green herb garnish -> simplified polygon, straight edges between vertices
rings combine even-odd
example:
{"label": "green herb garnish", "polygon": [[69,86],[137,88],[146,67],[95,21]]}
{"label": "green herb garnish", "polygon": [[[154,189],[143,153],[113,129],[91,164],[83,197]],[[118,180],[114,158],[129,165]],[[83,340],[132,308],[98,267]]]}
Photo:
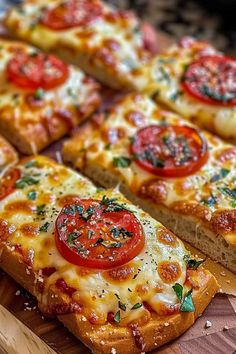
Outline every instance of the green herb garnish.
{"label": "green herb garnish", "polygon": [[50,224],[51,223],[47,222],[45,223],[40,227],[39,231],[42,232],[47,232],[50,225]]}
{"label": "green herb garnish", "polygon": [[27,198],[30,200],[35,200],[37,196],[37,195],[36,191],[30,191],[29,193],[28,191]]}
{"label": "green herb garnish", "polygon": [[121,318],[120,314],[120,310],[118,310],[114,317],[114,321],[117,323],[120,323]]}
{"label": "green herb garnish", "polygon": [[36,100],[41,100],[43,99],[45,95],[45,91],[41,88],[38,88],[34,93],[34,95],[33,95]]}
{"label": "green herb garnish", "polygon": [[23,166],[28,169],[29,168],[34,167],[38,165],[38,163],[36,160],[32,160],[28,162]]}
{"label": "green herb garnish", "polygon": [[133,306],[131,309],[132,310],[134,310],[142,307],[142,304],[141,303],[137,303],[134,305]]}
{"label": "green herb garnish", "polygon": [[181,312],[194,312],[195,310],[195,308],[192,299],[192,289],[187,292],[185,296],[183,296],[183,287],[181,284],[177,283],[172,287],[175,292],[176,295],[180,301],[181,304],[180,309]]}
{"label": "green herb garnish", "polygon": [[130,166],[132,161],[131,160],[130,158],[123,156],[119,156],[121,157],[117,157],[113,158],[113,164],[115,167],[122,168],[126,168]]}
{"label": "green herb garnish", "polygon": [[222,168],[219,173],[220,174],[217,174],[211,177],[210,182],[215,182],[226,177],[229,174],[230,170],[223,168]]}
{"label": "green herb garnish", "polygon": [[119,308],[123,311],[126,311],[126,305],[120,301],[118,303]]}
{"label": "green herb garnish", "polygon": [[193,258],[193,259],[188,256],[190,255],[185,255],[183,258],[187,265],[188,270],[189,269],[193,269],[195,270],[202,264],[207,260],[205,259],[200,259],[198,260]]}
{"label": "green herb garnish", "polygon": [[37,215],[45,215],[46,211],[45,209],[46,205],[44,204],[40,204],[42,205],[38,205],[36,209]]}
{"label": "green herb garnish", "polygon": [[28,186],[34,185],[39,183],[39,180],[36,179],[28,175],[24,175],[24,176],[16,181],[15,186],[17,188],[23,189],[24,188]]}
{"label": "green herb garnish", "polygon": [[78,232],[72,232],[70,233],[69,234],[67,239],[67,243],[71,243],[76,239],[78,238],[79,234]]}

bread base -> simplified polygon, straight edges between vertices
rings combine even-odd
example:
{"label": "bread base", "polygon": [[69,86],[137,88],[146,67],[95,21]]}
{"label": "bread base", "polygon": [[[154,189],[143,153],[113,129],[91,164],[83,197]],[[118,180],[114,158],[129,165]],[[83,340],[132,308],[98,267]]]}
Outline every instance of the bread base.
{"label": "bread base", "polygon": [[[93,325],[87,321],[85,317],[81,314],[71,313],[57,316],[60,321],[77,337],[96,354],[110,354],[114,348],[116,354],[138,354],[142,351],[149,351],[159,347],[168,342],[174,339],[186,331],[202,313],[207,306],[218,289],[218,285],[215,279],[211,273],[203,269],[198,269],[199,289],[193,290],[193,299],[196,309],[195,313],[191,312],[187,313],[180,313],[169,316],[158,316],[152,313],[152,318],[148,323],[139,326],[139,330],[143,339],[143,348],[137,348],[131,328],[115,326],[109,323],[104,325]],[[24,263],[20,254],[6,246],[3,247],[0,263],[1,268],[5,271],[39,300],[39,308],[43,309],[41,295],[37,293],[35,285],[35,273]],[[61,293],[55,286],[50,288],[47,300],[49,305],[58,304],[68,304],[68,296]]]}

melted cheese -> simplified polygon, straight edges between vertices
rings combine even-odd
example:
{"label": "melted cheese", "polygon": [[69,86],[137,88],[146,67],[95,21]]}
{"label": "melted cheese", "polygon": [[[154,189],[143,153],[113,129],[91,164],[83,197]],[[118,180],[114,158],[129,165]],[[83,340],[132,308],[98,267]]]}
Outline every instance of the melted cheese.
{"label": "melted cheese", "polygon": [[[54,31],[39,23],[40,16],[46,8],[52,8],[61,3],[61,0],[52,0],[49,2],[46,0],[38,1],[27,1],[19,8],[13,9],[8,15],[6,20],[7,26],[13,30],[17,36],[26,40],[47,51],[51,51],[58,46],[64,46],[76,52],[81,53],[90,57],[90,63],[101,71],[101,62],[104,71],[109,73],[110,68],[113,72],[113,77],[119,77],[124,81],[128,78],[122,75],[130,75],[135,68],[136,74],[138,69],[140,69],[148,54],[143,49],[143,36],[140,27],[140,23],[134,15],[130,15],[127,19],[117,17],[115,9],[102,3],[103,15],[85,26],[80,26],[64,30]],[[113,41],[118,45],[118,49],[110,48],[106,41]],[[108,14],[114,14],[115,18],[111,20],[107,18]],[[108,53],[103,57],[102,50]],[[142,83],[142,77],[138,78]]]}
{"label": "melted cheese", "polygon": [[[58,279],[63,278],[67,285],[76,289],[72,299],[78,302],[83,308],[85,316],[90,317],[96,315],[101,324],[106,322],[107,313],[111,311],[115,313],[118,311],[118,297],[126,306],[126,311],[121,311],[122,323],[126,323],[132,319],[139,317],[147,311],[143,308],[131,310],[132,306],[145,300],[159,315],[178,304],[178,300],[172,287],[176,281],[183,285],[186,279],[186,264],[183,258],[187,252],[182,243],[172,235],[172,241],[169,245],[156,236],[159,232],[170,233],[162,225],[126,200],[120,193],[110,190],[105,191],[97,190],[88,180],[76,173],[43,157],[38,156],[32,161],[36,161],[35,166],[29,167],[25,164],[17,165],[21,172],[37,179],[38,183],[21,189],[17,189],[0,203],[0,218],[7,221],[12,231],[5,246],[15,252],[16,245],[21,245],[25,255],[31,252],[32,269],[37,276],[35,282],[41,281],[42,269],[46,267],[55,267],[57,271],[46,279],[43,297],[38,293],[39,301],[47,304],[48,292],[50,288]],[[131,277],[122,280],[119,275],[117,279],[106,271],[85,268],[73,265],[64,259],[58,251],[55,245],[54,236],[55,221],[62,207],[60,203],[61,198],[71,194],[86,198],[102,199],[104,195],[110,198],[116,197],[118,203],[124,203],[127,208],[131,210],[142,224],[145,236],[145,246],[138,256],[123,267],[132,270]],[[165,282],[158,271],[158,267],[163,262],[178,264],[178,273],[174,280]],[[23,227],[27,224],[36,227],[37,233],[27,233]],[[39,232],[39,228],[46,222],[50,223],[47,232]],[[31,190],[36,191],[36,200],[29,200],[27,196]],[[45,204],[44,211],[40,216],[36,208]],[[117,272],[119,268],[111,271]],[[137,289],[144,289],[142,292]]]}
{"label": "melted cheese", "polygon": [[91,85],[84,82],[85,76],[81,71],[69,65],[69,75],[67,80],[62,84],[52,90],[43,91],[43,97],[40,101],[40,106],[32,107],[26,103],[29,92],[9,82],[6,77],[6,67],[9,60],[14,56],[17,49],[30,54],[35,53],[36,49],[21,43],[0,40],[0,81],[1,85],[0,96],[0,111],[3,117],[5,113],[14,117],[18,127],[24,127],[28,124],[35,124],[41,121],[41,117],[52,117],[56,110],[67,110],[76,116],[76,107],[78,107],[84,103],[91,93]]}
{"label": "melted cheese", "polygon": [[[192,202],[203,208],[209,215],[205,217],[210,220],[214,212],[225,210],[234,210],[235,206],[235,198],[230,194],[230,190],[235,190],[236,186],[235,174],[236,170],[236,149],[232,146],[213,136],[206,132],[201,132],[208,143],[209,157],[207,162],[200,170],[193,174],[184,178],[166,179],[159,178],[139,167],[132,159],[130,152],[130,138],[133,137],[139,128],[150,125],[165,122],[169,124],[192,125],[173,113],[168,112],[161,109],[157,106],[146,96],[134,94],[128,96],[112,110],[110,114],[105,120],[100,129],[94,129],[91,136],[91,131],[89,131],[89,136],[83,135],[82,139],[77,135],[64,145],[64,149],[65,155],[77,156],[78,165],[74,160],[77,167],[84,168],[79,161],[84,161],[83,156],[85,157],[85,164],[92,165],[96,165],[118,176],[135,194],[139,193],[142,186],[146,183],[152,181],[157,181],[163,183],[166,191],[166,194],[163,199],[155,202],[170,208],[176,204],[183,202],[190,206]],[[132,162],[127,168],[118,168],[113,165],[113,158],[122,156],[130,158]],[[131,112],[138,114],[144,120],[137,126],[126,118]],[[234,150],[235,155],[232,154],[232,158],[224,159],[218,158],[229,150]],[[116,141],[112,143],[109,139],[109,132],[117,132]],[[215,198],[214,203],[210,201],[211,197]]]}
{"label": "melted cheese", "polygon": [[210,130],[227,139],[236,139],[236,107],[228,107],[203,103],[202,101],[196,99],[182,89],[181,80],[186,68],[189,64],[196,60],[203,54],[212,54],[217,53],[215,49],[205,42],[192,41],[188,46],[184,47],[176,45],[172,47],[164,55],[159,55],[150,62],[144,69],[147,80],[146,92],[150,94],[155,94],[154,99],[158,102],[164,103],[169,107],[182,115],[186,118],[191,118],[200,126]]}

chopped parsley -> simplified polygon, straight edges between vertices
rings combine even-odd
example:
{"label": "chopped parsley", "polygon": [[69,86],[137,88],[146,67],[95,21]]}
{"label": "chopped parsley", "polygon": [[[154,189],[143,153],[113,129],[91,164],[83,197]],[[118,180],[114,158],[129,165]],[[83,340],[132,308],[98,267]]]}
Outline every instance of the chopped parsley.
{"label": "chopped parsley", "polygon": [[118,303],[119,308],[123,311],[126,311],[126,305],[120,301]]}
{"label": "chopped parsley", "polygon": [[95,247],[99,245],[101,245],[108,249],[113,248],[118,248],[122,247],[122,243],[120,242],[111,242],[107,241],[100,237],[101,238],[98,238],[96,242],[92,245]]}
{"label": "chopped parsley", "polygon": [[147,160],[153,167],[158,168],[163,168],[165,164],[165,162],[157,157],[156,157],[152,151],[148,150],[144,150],[144,152],[142,153],[137,153],[133,154],[134,159],[142,161],[143,160]]}
{"label": "chopped parsley", "polygon": [[126,168],[130,166],[132,161],[130,158],[123,156],[119,156],[121,157],[114,157],[113,160],[113,164],[115,167],[122,168]]}
{"label": "chopped parsley", "polygon": [[175,102],[182,94],[183,96],[183,92],[181,91],[175,91],[177,92],[173,92],[170,96],[170,98],[169,96],[170,100]]}
{"label": "chopped parsley", "polygon": [[88,239],[91,239],[93,234],[95,233],[91,230],[88,230]]}
{"label": "chopped parsley", "polygon": [[142,304],[141,303],[137,303],[134,305],[133,306],[131,309],[132,310],[138,309],[142,307]]}
{"label": "chopped parsley", "polygon": [[119,228],[113,227],[110,231],[112,235],[113,238],[118,238],[122,237],[124,239],[128,237],[129,238],[133,236],[133,234],[134,233],[130,232],[124,228],[123,227]]}
{"label": "chopped parsley", "polygon": [[23,166],[28,169],[29,168],[35,167],[39,164],[38,163],[36,160],[32,160],[28,162]]}
{"label": "chopped parsley", "polygon": [[108,206],[114,203],[117,199],[118,198],[109,198],[104,195],[101,201],[101,204]]}
{"label": "chopped parsley", "polygon": [[195,310],[195,309],[192,298],[192,289],[190,290],[183,296],[183,287],[181,284],[177,283],[172,287],[181,304],[180,308],[181,312],[194,312]]}
{"label": "chopped parsley", "polygon": [[74,204],[76,205],[71,205],[65,208],[64,211],[65,214],[73,216],[77,213],[86,221],[90,220],[89,219],[92,215],[94,211],[94,208],[90,206],[86,209],[88,210],[84,210],[84,207],[80,205],[78,205]]}
{"label": "chopped parsley", "polygon": [[230,170],[223,168],[222,168],[219,173],[220,174],[217,174],[211,177],[210,182],[217,182],[217,181],[222,179],[226,177],[229,174]]}
{"label": "chopped parsley", "polygon": [[73,241],[79,237],[79,233],[75,231],[76,232],[73,232],[69,233],[68,237],[66,242],[68,243],[72,243]]}
{"label": "chopped parsley", "polygon": [[234,209],[236,206],[236,188],[231,189],[228,187],[220,187],[217,189],[225,195],[231,198],[230,206],[231,205]]}
{"label": "chopped parsley", "polygon": [[45,91],[41,88],[38,88],[34,93],[33,95],[36,100],[41,100],[43,99],[45,95]]}
{"label": "chopped parsley", "polygon": [[45,209],[46,205],[44,204],[40,204],[42,205],[38,205],[36,209],[37,215],[42,215],[40,216],[45,215],[46,211]]}
{"label": "chopped parsley", "polygon": [[28,186],[34,185],[39,183],[39,180],[36,179],[28,175],[24,175],[24,176],[16,181],[15,186],[17,188],[22,189]]}
{"label": "chopped parsley", "polygon": [[50,223],[49,222],[45,222],[40,228],[39,231],[42,232],[47,232],[50,225]]}
{"label": "chopped parsley", "polygon": [[196,270],[200,265],[204,263],[206,259],[201,259],[197,260],[193,258],[193,259],[188,256],[190,255],[185,255],[183,258],[187,265],[188,270],[189,269],[192,269]]}
{"label": "chopped parsley", "polygon": [[120,323],[121,318],[120,314],[120,310],[118,310],[114,317],[114,321],[117,323]]}
{"label": "chopped parsley", "polygon": [[158,81],[163,81],[170,82],[170,78],[168,73],[165,68],[161,66],[159,69],[158,74]]}
{"label": "chopped parsley", "polygon": [[205,205],[209,207],[214,207],[214,206],[217,202],[217,198],[215,196],[211,195],[209,197],[201,200],[201,202]]}
{"label": "chopped parsley", "polygon": [[68,215],[72,215],[72,216],[76,214],[77,213],[82,214],[84,210],[84,208],[82,206],[78,205],[71,205],[65,208],[64,209],[64,213]]}
{"label": "chopped parsley", "polygon": [[73,98],[78,98],[78,94],[76,93],[72,87],[68,87],[67,91],[68,95],[72,97]]}
{"label": "chopped parsley", "polygon": [[30,191],[29,193],[28,191],[27,198],[30,200],[36,200],[37,194],[37,192],[35,191]]}

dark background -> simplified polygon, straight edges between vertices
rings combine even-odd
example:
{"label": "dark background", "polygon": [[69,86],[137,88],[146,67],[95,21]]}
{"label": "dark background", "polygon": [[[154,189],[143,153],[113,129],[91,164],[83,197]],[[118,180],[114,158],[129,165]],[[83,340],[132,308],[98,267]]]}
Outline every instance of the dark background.
{"label": "dark background", "polygon": [[[236,0],[110,0],[106,2],[112,3],[121,8],[128,8],[135,9],[139,16],[153,24],[158,29],[177,39],[184,35],[191,35],[208,40],[212,43],[219,49],[224,50],[227,54],[236,55]],[[0,0],[0,15],[6,7],[21,2],[18,0]]]}

